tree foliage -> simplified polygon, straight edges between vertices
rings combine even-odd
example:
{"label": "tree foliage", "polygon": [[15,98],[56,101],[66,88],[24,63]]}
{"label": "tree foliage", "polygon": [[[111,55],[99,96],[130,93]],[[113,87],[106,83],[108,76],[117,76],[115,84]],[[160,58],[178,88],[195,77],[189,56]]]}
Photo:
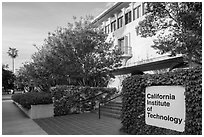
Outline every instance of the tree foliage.
{"label": "tree foliage", "polygon": [[14,84],[15,76],[12,71],[9,71],[8,69],[8,65],[2,65],[2,85],[6,91],[8,89],[13,89],[14,88]]}
{"label": "tree foliage", "polygon": [[59,27],[56,31],[52,33],[48,33],[48,37],[45,41],[41,49],[32,56],[33,61],[25,65],[21,70],[21,71],[26,73],[28,79],[32,79],[35,83],[37,85],[43,86],[48,88],[51,86],[63,84],[81,85],[84,86],[106,86],[109,76],[108,74],[110,69],[112,69],[121,65],[120,56],[121,52],[113,47],[112,41],[106,41],[107,35],[100,29],[96,26],[91,23],[91,17],[85,17],[87,18],[82,18],[78,21],[75,19],[73,24],[69,23],[66,28]]}
{"label": "tree foliage", "polygon": [[187,60],[190,64],[193,61],[201,63],[202,57],[202,2],[155,2],[153,3],[147,3],[147,14],[144,20],[139,23],[140,33],[143,37],[150,37],[154,36],[155,38],[153,48],[158,50],[158,53],[161,54],[170,53],[170,55],[174,56],[178,54],[182,54]]}
{"label": "tree foliage", "polygon": [[[123,104],[121,117],[122,129],[126,132],[131,134],[146,135],[202,135],[202,68],[197,66],[196,68],[176,70],[177,71],[158,74],[150,74],[130,76],[123,81],[122,97]],[[162,86],[160,85],[172,86],[179,85],[185,87],[185,124],[185,128],[184,132],[180,132],[173,130],[150,125],[146,124],[145,119],[145,107],[146,87],[153,86]]]}
{"label": "tree foliage", "polygon": [[9,52],[7,52],[10,57],[14,59],[15,58],[18,56],[18,50],[16,48],[12,48],[10,46],[8,51]]}

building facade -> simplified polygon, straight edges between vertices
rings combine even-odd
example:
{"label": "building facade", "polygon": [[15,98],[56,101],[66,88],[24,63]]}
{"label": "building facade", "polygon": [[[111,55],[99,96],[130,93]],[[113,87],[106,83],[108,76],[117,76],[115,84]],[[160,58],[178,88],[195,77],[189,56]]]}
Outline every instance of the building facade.
{"label": "building facade", "polygon": [[[108,36],[107,40],[113,40],[115,46],[116,46],[121,49],[123,53],[122,58],[122,68],[126,68],[139,65],[150,62],[155,61],[161,60],[170,58],[166,55],[162,55],[162,56],[156,53],[156,49],[155,51],[151,46],[153,43],[153,38],[144,38],[139,35],[139,31],[138,26],[140,21],[143,20],[146,14],[146,7],[147,3],[143,2],[117,2],[111,7],[106,10],[96,17],[93,21],[93,23],[101,27]],[[112,79],[109,83],[109,87],[116,87],[119,91],[121,88],[121,84],[124,78],[130,74],[126,73],[123,73],[119,71],[120,72],[114,75],[116,75],[114,79]]]}

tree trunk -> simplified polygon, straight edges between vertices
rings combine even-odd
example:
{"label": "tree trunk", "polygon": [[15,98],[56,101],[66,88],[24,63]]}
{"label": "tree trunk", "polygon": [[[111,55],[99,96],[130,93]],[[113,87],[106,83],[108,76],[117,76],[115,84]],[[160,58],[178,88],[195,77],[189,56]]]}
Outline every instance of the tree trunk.
{"label": "tree trunk", "polygon": [[12,67],[13,73],[15,73],[14,70],[14,58],[12,58]]}

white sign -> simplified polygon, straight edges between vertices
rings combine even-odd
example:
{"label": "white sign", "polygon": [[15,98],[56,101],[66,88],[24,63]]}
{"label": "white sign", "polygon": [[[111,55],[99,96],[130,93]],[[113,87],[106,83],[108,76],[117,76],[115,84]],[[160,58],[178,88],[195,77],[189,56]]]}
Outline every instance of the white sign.
{"label": "white sign", "polygon": [[146,97],[145,102],[146,100],[145,107],[146,105],[145,112],[145,121],[147,125],[150,125],[168,129],[177,130],[175,131],[183,132],[185,127],[185,98],[184,91],[185,93],[185,88],[181,86],[152,86],[146,88]]}

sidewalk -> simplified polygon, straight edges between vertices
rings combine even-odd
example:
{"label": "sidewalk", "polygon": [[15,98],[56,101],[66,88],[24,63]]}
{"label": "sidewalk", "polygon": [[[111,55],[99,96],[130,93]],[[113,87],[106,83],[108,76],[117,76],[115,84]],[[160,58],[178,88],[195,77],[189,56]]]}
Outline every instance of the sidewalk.
{"label": "sidewalk", "polygon": [[45,131],[50,135],[127,135],[126,133],[120,132],[120,129],[122,125],[121,122],[121,120],[104,116],[101,116],[101,119],[98,119],[98,115],[94,113],[85,113],[81,114],[74,114],[70,115],[60,116],[49,118],[35,119],[34,121]]}
{"label": "sidewalk", "polygon": [[2,98],[2,135],[47,135],[47,133],[40,128],[34,121],[26,116],[19,108],[15,106],[11,100],[3,100],[3,96]]}
{"label": "sidewalk", "polygon": [[13,104],[12,100],[8,100],[8,96],[4,96],[3,98],[2,96],[2,135],[126,135],[126,133],[120,132],[121,124],[121,120],[104,116],[103,117],[102,115],[100,120],[98,119],[98,115],[94,113],[88,113],[60,116],[48,118],[37,119],[33,120],[27,117],[18,107]]}
{"label": "sidewalk", "polygon": [[5,94],[7,95],[2,95],[2,100],[11,100],[11,98],[12,94]]}
{"label": "sidewalk", "polygon": [[[3,95],[2,96],[2,100],[10,100],[12,95],[14,94],[5,94]],[[16,91],[15,94],[22,93],[22,91]]]}

